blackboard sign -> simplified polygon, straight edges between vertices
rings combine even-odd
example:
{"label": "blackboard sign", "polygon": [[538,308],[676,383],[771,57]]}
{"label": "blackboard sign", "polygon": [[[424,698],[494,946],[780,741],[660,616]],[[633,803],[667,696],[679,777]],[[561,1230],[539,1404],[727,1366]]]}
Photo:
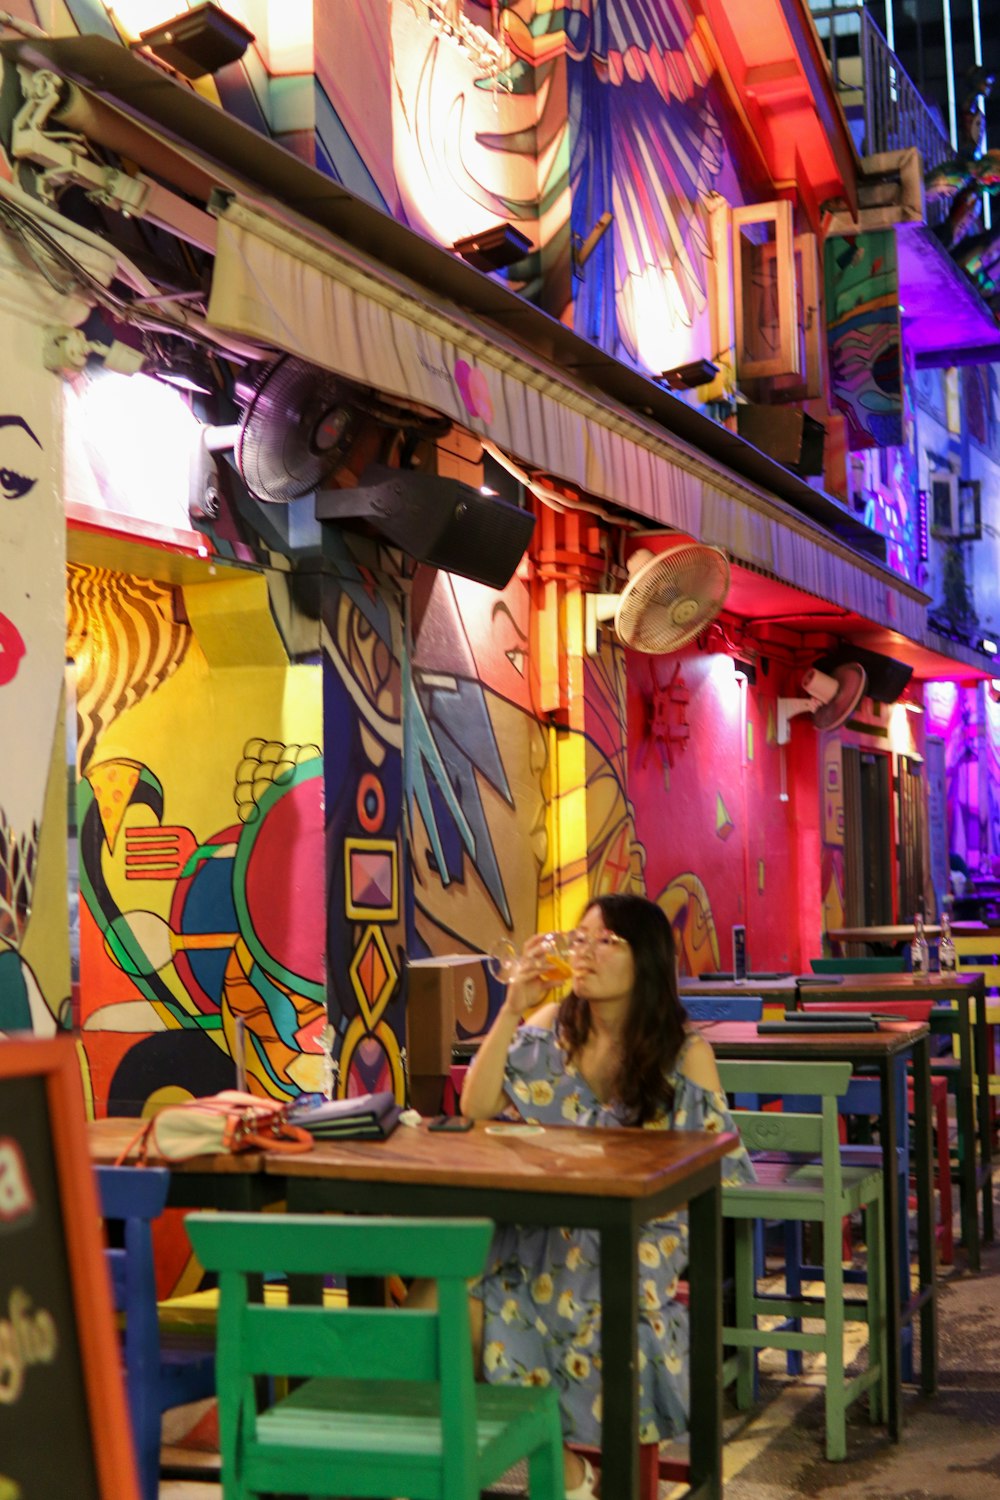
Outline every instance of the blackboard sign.
{"label": "blackboard sign", "polygon": [[138,1492],[100,1224],[100,1213],[86,1141],[84,1104],[75,1045],[69,1037],[53,1040],[7,1040],[0,1044],[0,1497],[4,1500],[48,1500],[63,1493],[77,1500],[134,1500]]}

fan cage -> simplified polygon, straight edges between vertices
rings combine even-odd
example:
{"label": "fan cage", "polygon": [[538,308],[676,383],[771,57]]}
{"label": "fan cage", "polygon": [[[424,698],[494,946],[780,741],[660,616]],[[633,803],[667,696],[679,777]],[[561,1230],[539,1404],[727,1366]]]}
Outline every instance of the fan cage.
{"label": "fan cage", "polygon": [[674,651],[696,638],[720,612],[728,591],[730,578],[728,559],[719,549],[691,542],[658,554],[643,565],[627,584],[619,600],[615,617],[615,629],[623,643],[632,649],[651,654],[662,654]]}
{"label": "fan cage", "polygon": [[[235,454],[238,471],[251,492],[264,502],[285,503],[311,493],[329,476],[348,449],[357,429],[357,412],[346,404],[344,383],[326,371],[285,356],[267,368],[258,379],[241,423]],[[321,450],[313,440],[320,424],[338,410],[344,414],[338,440]]]}

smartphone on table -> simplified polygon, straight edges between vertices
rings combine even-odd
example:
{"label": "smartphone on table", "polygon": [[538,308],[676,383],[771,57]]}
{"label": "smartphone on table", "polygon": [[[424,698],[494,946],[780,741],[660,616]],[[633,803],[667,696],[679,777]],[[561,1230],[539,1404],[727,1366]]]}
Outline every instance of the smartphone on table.
{"label": "smartphone on table", "polygon": [[432,1132],[455,1133],[463,1133],[472,1129],[474,1123],[472,1119],[461,1116],[438,1115],[430,1122],[428,1129]]}

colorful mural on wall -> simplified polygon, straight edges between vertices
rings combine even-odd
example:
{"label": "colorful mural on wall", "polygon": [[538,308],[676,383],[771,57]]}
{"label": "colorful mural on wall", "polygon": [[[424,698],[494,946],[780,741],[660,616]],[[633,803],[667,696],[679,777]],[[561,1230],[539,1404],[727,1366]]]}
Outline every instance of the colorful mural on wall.
{"label": "colorful mural on wall", "polygon": [[[65,895],[66,860],[64,831],[46,825],[46,811],[62,777],[61,729],[65,542],[60,481],[61,430],[58,417],[59,381],[42,366],[44,320],[55,312],[52,298],[46,307],[22,269],[0,252],[0,294],[3,300],[2,335],[5,357],[0,382],[0,723],[3,727],[3,750],[0,756],[0,1034],[20,1029],[51,1035],[58,1019],[67,1021],[70,985]],[[13,306],[22,306],[25,316],[15,315]]]}
{"label": "colorful mural on wall", "polygon": [[[324,110],[338,125],[322,138],[330,173],[445,246],[504,220],[524,234],[533,248],[504,272],[514,286],[609,352],[657,372],[683,362],[710,344],[708,199],[713,192],[742,203],[743,190],[723,136],[725,110],[692,6],[682,0],[650,6],[633,0],[609,0],[599,7],[507,0],[462,6],[463,24],[480,39],[474,46],[410,0],[388,0],[384,13],[374,6],[331,37],[328,22],[317,20],[315,67]],[[373,82],[361,113],[350,73],[335,65],[346,47]]]}
{"label": "colorful mural on wall", "polygon": [[925,695],[928,733],[944,740],[948,854],[962,860],[971,874],[994,875],[1000,860],[1000,706],[989,686],[966,687],[950,682],[929,683]]}
{"label": "colorful mural on wall", "polygon": [[[325,1020],[324,883],[318,668],[288,664],[272,629],[264,579],[248,576],[228,597],[233,610],[228,631],[209,615],[199,638],[204,584],[181,590],[104,569],[72,565],[69,570],[67,650],[76,664],[81,1019],[97,1108],[125,1114],[148,1107],[161,1089],[199,1094],[232,1085],[236,1018],[246,1023],[248,1080],[258,1090],[285,1098],[320,1084],[319,1030]],[[260,649],[260,631],[271,638],[269,651]]]}
{"label": "colorful mural on wall", "polygon": [[783,752],[776,742],[774,683],[750,688],[737,681],[730,655],[689,650],[670,660],[679,663],[689,697],[685,712],[691,745],[668,766],[646,750],[652,731],[651,705],[655,690],[651,660],[629,653],[629,791],[635,806],[636,828],[644,848],[646,892],[661,903],[675,926],[683,973],[698,974],[731,967],[731,926],[745,923],[751,966],[760,969],[783,969],[798,964],[798,928],[788,917],[797,909],[797,872],[788,801],[781,801]]}
{"label": "colorful mural on wall", "polygon": [[903,381],[897,260],[894,230],[865,232],[851,237],[831,237],[824,246],[827,335],[833,406],[847,418],[849,450],[903,445]]}

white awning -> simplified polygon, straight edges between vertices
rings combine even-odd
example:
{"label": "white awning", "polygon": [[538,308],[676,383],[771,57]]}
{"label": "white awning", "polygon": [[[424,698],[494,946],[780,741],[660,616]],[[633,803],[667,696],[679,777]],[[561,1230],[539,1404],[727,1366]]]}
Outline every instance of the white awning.
{"label": "white awning", "polygon": [[261,341],[391,395],[429,406],[498,445],[513,457],[650,521],[720,546],[732,556],[879,624],[917,639],[924,638],[926,596],[893,573],[848,548],[817,524],[665,430],[566,374],[488,324],[482,323],[319,229],[233,197],[219,211],[219,232],[208,319],[217,329]]}

